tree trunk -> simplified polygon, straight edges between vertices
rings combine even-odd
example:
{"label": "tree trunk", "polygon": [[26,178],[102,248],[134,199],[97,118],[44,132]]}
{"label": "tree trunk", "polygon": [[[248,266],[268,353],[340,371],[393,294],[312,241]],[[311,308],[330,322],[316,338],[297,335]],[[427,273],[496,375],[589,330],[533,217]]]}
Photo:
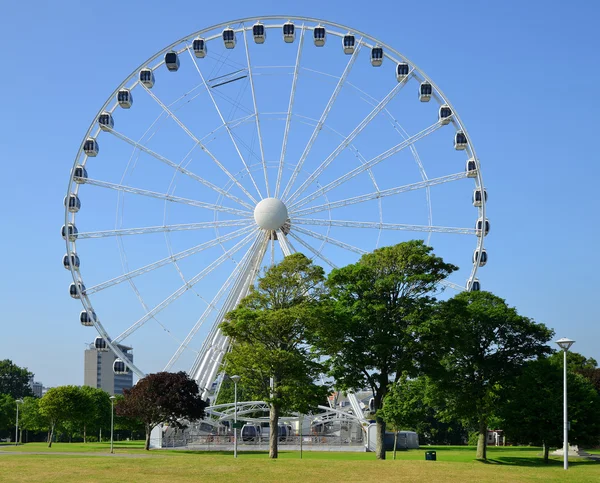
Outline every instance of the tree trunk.
{"label": "tree trunk", "polygon": [[51,426],[49,433],[48,449],[49,447],[50,449],[52,445],[52,441],[54,436],[54,426],[55,428],[54,422]]}
{"label": "tree trunk", "polygon": [[376,436],[376,458],[382,460],[386,460],[385,441],[386,424],[382,417],[376,415],[376,427],[377,431]]}
{"label": "tree trunk", "polygon": [[396,429],[394,436],[394,442],[393,455],[393,459],[396,460],[397,444],[398,435],[398,431]]}
{"label": "tree trunk", "polygon": [[270,406],[270,414],[269,425],[270,429],[269,442],[269,458],[278,458],[278,424],[280,409],[279,405],[271,403]]}
{"label": "tree trunk", "polygon": [[477,450],[476,459],[487,460],[487,420],[481,419],[479,422],[479,434],[477,446]]}
{"label": "tree trunk", "polygon": [[149,451],[150,447],[150,443],[151,429],[149,425],[146,425],[146,433],[145,450]]}
{"label": "tree trunk", "polygon": [[547,464],[549,463],[549,445],[548,445],[544,442],[543,448],[544,450],[544,463]]}

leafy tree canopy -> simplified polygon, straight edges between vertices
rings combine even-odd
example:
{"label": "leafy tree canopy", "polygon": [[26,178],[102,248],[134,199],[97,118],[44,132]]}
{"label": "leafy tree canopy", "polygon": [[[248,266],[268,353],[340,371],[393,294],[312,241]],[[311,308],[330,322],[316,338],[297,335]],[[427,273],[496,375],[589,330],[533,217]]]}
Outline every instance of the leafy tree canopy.
{"label": "leafy tree canopy", "polygon": [[[503,426],[509,439],[514,442],[524,444],[544,445],[544,461],[548,463],[548,454],[550,446],[561,447],[563,438],[562,428],[563,420],[563,374],[562,363],[553,356],[528,363],[512,389],[503,391],[503,398],[506,402],[500,407],[500,416],[503,420]],[[569,372],[567,381],[568,393],[568,417],[570,422],[569,441],[574,444],[597,445],[600,441],[600,398],[591,383],[582,376],[573,372]]]}
{"label": "leafy tree canopy", "polygon": [[499,389],[510,387],[520,372],[524,363],[552,351],[546,344],[553,337],[553,331],[547,327],[517,313],[516,309],[509,307],[504,300],[488,292],[464,292],[441,304],[435,315],[427,326],[424,337],[427,341],[431,361],[440,361],[429,369],[434,377],[440,393],[445,395],[450,415],[478,428],[479,434],[477,458],[486,459],[486,435],[490,418],[498,404]]}
{"label": "leafy tree canopy", "polygon": [[49,424],[49,430],[48,447],[51,447],[54,433],[58,426],[72,434],[76,425],[81,422],[84,416],[88,402],[84,394],[78,386],[69,385],[52,388],[42,397],[39,403],[39,409],[41,416],[47,420]]}
{"label": "leafy tree canopy", "polygon": [[324,370],[316,355],[310,351],[307,343],[321,319],[319,302],[323,293],[324,271],[300,252],[286,257],[282,262],[269,268],[235,310],[229,312],[221,326],[223,333],[233,339],[232,351],[226,355],[227,373],[241,375],[240,387],[255,399],[267,401],[270,406],[270,457],[276,458],[278,454],[277,447],[278,421],[281,411],[297,411],[306,413],[326,398],[329,389],[314,382]]}
{"label": "leafy tree canopy", "polygon": [[[418,239],[393,246],[381,248],[362,256],[358,263],[334,270],[330,273],[326,284],[330,292],[325,318],[314,343],[328,359],[329,370],[339,388],[345,390],[368,387],[373,391],[375,410],[380,410],[390,382],[397,381],[403,372],[414,375],[417,368],[416,360],[421,348],[419,340],[415,337],[418,328],[430,314],[438,284],[457,268],[434,255],[431,248]],[[385,459],[384,437],[385,421],[377,415],[377,458]]]}
{"label": "leafy tree canopy", "polygon": [[144,423],[146,432],[146,441],[145,450],[149,449],[151,430],[160,423],[167,423],[175,426],[182,427],[181,420],[185,419],[193,421],[203,418],[206,402],[202,400],[197,383],[183,371],[178,373],[162,372],[148,375],[138,381],[134,387],[128,390],[124,390],[124,398],[117,403],[116,410],[118,415],[140,420]]}
{"label": "leafy tree canopy", "polygon": [[22,398],[28,396],[33,396],[31,388],[29,384],[30,380],[33,376],[33,373],[29,372],[26,368],[22,368],[16,365],[9,359],[0,361],[0,394],[7,394],[16,399]]}

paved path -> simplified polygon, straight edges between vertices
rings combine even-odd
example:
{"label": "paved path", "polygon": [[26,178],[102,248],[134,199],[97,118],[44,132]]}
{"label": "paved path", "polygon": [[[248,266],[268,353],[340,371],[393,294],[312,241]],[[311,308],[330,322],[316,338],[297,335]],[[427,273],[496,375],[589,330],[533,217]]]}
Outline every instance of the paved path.
{"label": "paved path", "polygon": [[0,449],[0,455],[59,455],[82,456],[107,457],[115,457],[138,458],[143,458],[154,457],[155,455],[146,454],[124,453],[103,453],[87,452],[59,452],[49,451],[45,452],[39,451],[38,452],[32,451],[9,451]]}

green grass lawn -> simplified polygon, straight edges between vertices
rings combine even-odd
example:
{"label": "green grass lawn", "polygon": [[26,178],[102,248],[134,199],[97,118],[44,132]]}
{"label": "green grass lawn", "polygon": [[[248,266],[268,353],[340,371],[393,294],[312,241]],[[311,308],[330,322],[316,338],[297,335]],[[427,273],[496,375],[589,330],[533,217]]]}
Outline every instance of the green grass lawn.
{"label": "green grass lawn", "polygon": [[[542,463],[541,448],[520,447],[488,448],[488,463],[475,461],[475,447],[426,447],[416,450],[398,452],[396,462],[389,452],[387,461],[377,461],[372,453],[304,452],[302,460],[298,452],[282,451],[278,460],[269,460],[265,452],[240,452],[236,461],[230,452],[205,452],[178,450],[156,450],[145,453],[142,442],[117,442],[114,455],[109,454],[110,445],[106,443],[54,443],[51,449],[41,443],[31,443],[19,446],[0,445],[0,482],[126,481],[130,482],[197,481],[220,482],[302,482],[353,481],[382,483],[395,481],[454,482],[526,482],[533,481],[600,482],[600,462],[579,459],[573,460],[567,473],[562,468],[562,461],[554,457],[548,466]],[[425,450],[436,450],[438,461],[424,461]],[[26,454],[30,452],[40,452],[44,454]]]}

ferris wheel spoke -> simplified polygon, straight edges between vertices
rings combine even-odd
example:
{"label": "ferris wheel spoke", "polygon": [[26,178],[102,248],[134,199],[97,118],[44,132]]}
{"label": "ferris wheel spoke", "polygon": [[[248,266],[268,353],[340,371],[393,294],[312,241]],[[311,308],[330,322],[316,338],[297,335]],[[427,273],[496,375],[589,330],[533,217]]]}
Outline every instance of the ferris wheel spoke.
{"label": "ferris wheel spoke", "polygon": [[246,252],[238,264],[214,297],[181,344],[175,353],[171,358],[165,367],[163,371],[170,371],[181,355],[188,347],[190,343],[206,320],[216,309],[221,299],[237,277],[238,277],[243,267],[250,256],[253,246],[251,246]]}
{"label": "ferris wheel spoke", "polygon": [[135,270],[129,272],[102,283],[96,285],[86,290],[86,294],[90,295],[138,276],[152,271],[169,264],[203,251],[217,245],[244,235],[257,229],[253,226],[243,228],[201,244],[195,246],[172,255]]}
{"label": "ferris wheel spoke", "polygon": [[405,79],[397,84],[386,96],[359,124],[338,146],[321,164],[300,186],[289,198],[286,202],[291,203],[302,193],[307,189],[310,185],[337,157],[371,122],[387,105],[406,84],[412,76],[412,70]]}
{"label": "ferris wheel spoke", "polygon": [[401,142],[395,146],[350,171],[316,191],[289,206],[290,210],[296,209],[308,203],[334,188],[344,183],[360,174],[388,158],[409,147],[419,140],[424,138],[434,132],[443,125],[439,121]]}
{"label": "ferris wheel spoke", "polygon": [[326,257],[319,251],[314,248],[309,244],[296,235],[292,232],[290,232],[289,235],[310,251],[312,253],[330,266],[335,269],[338,268],[331,260]]}
{"label": "ferris wheel spoke", "polygon": [[346,199],[323,204],[297,211],[291,210],[290,215],[292,222],[297,217],[307,216],[306,215],[320,212],[364,202],[376,199],[380,199],[402,193],[431,187],[432,186],[467,178],[467,173],[463,171],[458,173],[437,178],[429,179],[419,182],[405,185],[383,190],[379,190],[374,192]]}
{"label": "ferris wheel spoke", "polygon": [[261,131],[259,115],[254,84],[254,80],[247,39],[246,30],[244,27],[243,34],[247,62],[248,76],[252,95],[255,117],[256,128],[258,139],[261,158],[264,174],[267,198],[270,196],[270,191],[268,179],[267,167],[265,159],[262,135]]}
{"label": "ferris wheel spoke", "polygon": [[473,228],[463,228],[421,225],[399,224],[389,223],[367,222],[339,220],[298,218],[293,220],[294,228],[300,231],[301,229],[295,225],[308,225],[336,227],[361,228],[384,230],[394,230],[420,232],[427,232],[446,233],[470,235],[477,235],[477,230]]}
{"label": "ferris wheel spoke", "polygon": [[142,327],[145,323],[178,299],[188,290],[218,267],[225,261],[231,257],[245,245],[246,245],[255,234],[251,233],[233,247],[224,253],[204,269],[188,281],[178,289],[157,305],[116,338],[112,343],[120,343],[137,330]]}
{"label": "ferris wheel spoke", "polygon": [[253,206],[231,194],[227,191],[222,189],[210,182],[163,156],[151,150],[140,143],[135,141],[107,126],[105,130],[134,147],[146,153],[183,174],[199,182],[218,193],[252,210]]}
{"label": "ferris wheel spoke", "polygon": [[[239,148],[232,131],[216,101],[211,89],[200,69],[198,64],[191,50],[188,44],[187,50],[201,79],[218,114],[223,124],[244,167],[260,199],[263,198],[261,193],[249,167]],[[256,204],[258,202],[253,199]]]}
{"label": "ferris wheel spoke", "polygon": [[[317,138],[343,86],[358,56],[358,54],[362,46],[362,38],[361,38],[347,64],[345,69],[336,86],[319,120],[315,126],[311,136],[298,162],[295,167],[284,191],[282,195],[282,199],[286,198],[303,166],[304,162]],[[283,163],[283,155],[282,158],[281,167]]]}
{"label": "ferris wheel spoke", "polygon": [[[368,252],[352,245],[347,244],[331,237],[306,229],[294,225],[293,229],[299,232],[322,241],[324,241],[339,247],[362,255]],[[309,222],[305,224],[310,224]]]}
{"label": "ferris wheel spoke", "polygon": [[285,234],[281,230],[277,230],[277,239],[278,241],[284,257],[286,257],[290,255],[295,252],[295,251],[291,245]]}
{"label": "ferris wheel spoke", "polygon": [[222,212],[233,214],[248,218],[253,217],[252,212],[199,201],[151,191],[133,187],[106,182],[89,178],[85,178],[85,183],[91,185],[114,190],[168,201],[207,209]]}
{"label": "ferris wheel spoke", "polygon": [[[145,90],[165,112],[165,113],[173,119],[182,129],[215,163],[254,203],[258,203],[256,200],[243,186],[225,167],[212,153],[201,140],[196,137],[174,114],[152,91],[142,84],[142,86]],[[223,118],[222,120],[223,124],[227,131],[230,132],[230,128],[227,122]]]}
{"label": "ferris wheel spoke", "polygon": [[447,280],[443,280],[439,282],[439,284],[445,287],[450,288],[458,292],[462,292],[465,291],[465,287],[459,285],[455,283],[451,282]]}
{"label": "ferris wheel spoke", "polygon": [[289,100],[285,126],[278,171],[275,192],[275,197],[278,197],[279,193],[285,158],[290,127],[292,116],[292,111],[295,97],[298,75],[300,67],[300,62],[302,53],[305,30],[303,27],[301,30],[293,76],[292,85]]}
{"label": "ferris wheel spoke", "polygon": [[237,226],[245,226],[251,224],[252,220],[243,219],[241,220],[226,220],[183,224],[167,225],[111,230],[78,233],[77,240],[84,239],[111,237],[116,237],[134,235],[180,231],[188,231],[212,228],[217,228]]}
{"label": "ferris wheel spoke", "polygon": [[215,320],[208,335],[205,339],[190,371],[191,376],[196,380],[200,387],[207,388],[211,386],[217,370],[220,366],[223,355],[228,350],[229,338],[223,335],[219,327],[228,312],[235,308],[241,299],[247,295],[251,284],[257,277],[268,243],[268,235],[264,232],[259,232],[250,251],[250,255],[246,261]]}

